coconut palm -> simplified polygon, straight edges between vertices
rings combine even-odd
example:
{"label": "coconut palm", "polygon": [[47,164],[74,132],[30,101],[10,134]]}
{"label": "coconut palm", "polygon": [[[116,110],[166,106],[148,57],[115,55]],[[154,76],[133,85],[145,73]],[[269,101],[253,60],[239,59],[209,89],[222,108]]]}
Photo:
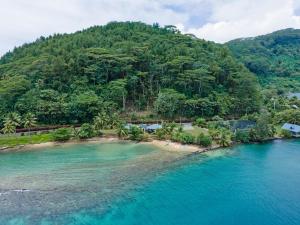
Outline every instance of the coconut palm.
{"label": "coconut palm", "polygon": [[225,147],[230,146],[231,142],[231,136],[230,132],[226,131],[227,130],[222,129],[220,133],[220,135],[219,144],[223,147]]}
{"label": "coconut palm", "polygon": [[220,136],[220,130],[212,128],[213,129],[209,129],[209,131],[208,131],[210,136],[215,140],[218,140]]}
{"label": "coconut palm", "polygon": [[16,132],[16,127],[14,123],[8,120],[6,122],[5,120],[4,126],[2,130],[3,133],[6,134],[12,134]]}
{"label": "coconut palm", "polygon": [[37,120],[35,116],[31,113],[27,113],[24,117],[24,121],[23,122],[24,128],[28,128],[29,130],[30,133],[30,129],[35,126],[36,126]]}
{"label": "coconut palm", "polygon": [[21,122],[21,118],[19,114],[15,112],[11,112],[13,113],[9,113],[5,119],[4,123],[10,123],[14,125],[16,127],[20,126]]}

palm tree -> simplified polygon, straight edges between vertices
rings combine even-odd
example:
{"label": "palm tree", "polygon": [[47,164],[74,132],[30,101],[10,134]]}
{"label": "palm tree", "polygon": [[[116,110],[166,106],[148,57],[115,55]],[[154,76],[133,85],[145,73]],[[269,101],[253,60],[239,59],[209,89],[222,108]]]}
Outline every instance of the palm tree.
{"label": "palm tree", "polygon": [[109,120],[110,120],[109,123],[110,128],[112,129],[118,127],[121,122],[119,117],[117,113],[113,113]]}
{"label": "palm tree", "polygon": [[19,114],[15,112],[11,112],[13,113],[9,113],[5,119],[5,122],[3,123],[11,123],[16,127],[20,126],[21,122],[21,118]]}
{"label": "palm tree", "polygon": [[223,129],[222,128],[220,135],[219,143],[222,147],[226,147],[230,146],[231,142],[231,134],[227,131]]}
{"label": "palm tree", "polygon": [[107,127],[109,120],[109,118],[106,113],[99,113],[94,119],[94,127],[97,132],[98,130],[98,132]]}
{"label": "palm tree", "polygon": [[16,132],[16,127],[14,123],[8,120],[6,122],[5,120],[4,126],[2,130],[3,133],[6,134],[12,134]]}
{"label": "palm tree", "polygon": [[217,129],[212,128],[214,129],[209,129],[209,134],[214,140],[218,140],[220,135],[220,131]]}
{"label": "palm tree", "polygon": [[123,124],[119,124],[118,128],[117,129],[117,133],[119,137],[119,138],[123,138],[128,136],[128,130]]}
{"label": "palm tree", "polygon": [[37,119],[36,118],[32,113],[28,113],[24,116],[24,120],[23,122],[24,128],[28,128],[29,130],[30,133],[30,129],[35,126],[36,126]]}

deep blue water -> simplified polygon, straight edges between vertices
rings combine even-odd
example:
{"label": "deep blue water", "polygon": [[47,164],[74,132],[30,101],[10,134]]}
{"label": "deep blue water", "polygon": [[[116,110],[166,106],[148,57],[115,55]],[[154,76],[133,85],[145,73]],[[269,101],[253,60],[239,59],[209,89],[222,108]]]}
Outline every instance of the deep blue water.
{"label": "deep blue water", "polygon": [[[216,151],[211,153],[186,157],[181,154],[162,152],[149,146],[139,145],[122,145],[80,146],[75,149],[61,149],[29,152],[25,153],[11,153],[0,155],[0,189],[4,193],[0,197],[0,224],[86,224],[121,225],[209,225],[219,224],[228,225],[300,225],[300,141],[275,141],[270,143],[258,145],[240,145],[232,149]],[[32,154],[36,156],[32,162],[35,169],[22,172],[27,165],[23,165],[19,170],[15,163],[24,155],[30,161]],[[12,192],[16,187],[28,188],[28,192]],[[37,166],[36,159],[44,159],[44,165]],[[54,168],[53,166],[57,159],[59,163]],[[14,167],[8,165],[10,160]],[[49,155],[54,158],[49,161]]]}

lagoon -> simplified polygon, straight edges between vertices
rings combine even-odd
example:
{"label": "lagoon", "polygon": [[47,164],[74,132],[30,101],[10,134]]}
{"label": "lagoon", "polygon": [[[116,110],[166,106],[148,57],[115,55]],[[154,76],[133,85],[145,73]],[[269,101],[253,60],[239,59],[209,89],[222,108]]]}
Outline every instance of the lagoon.
{"label": "lagoon", "polygon": [[278,225],[287,225],[300,224],[300,141],[276,141],[264,144],[241,145],[225,150],[219,150],[201,154],[190,154],[163,151],[150,145],[127,143],[97,144],[84,144],[54,147],[45,149],[19,152],[0,153],[0,224],[18,224],[22,225],[45,224],[78,224],[128,225],[143,224],[148,225],[223,224],[227,225],[250,224],[263,225],[267,224]]}

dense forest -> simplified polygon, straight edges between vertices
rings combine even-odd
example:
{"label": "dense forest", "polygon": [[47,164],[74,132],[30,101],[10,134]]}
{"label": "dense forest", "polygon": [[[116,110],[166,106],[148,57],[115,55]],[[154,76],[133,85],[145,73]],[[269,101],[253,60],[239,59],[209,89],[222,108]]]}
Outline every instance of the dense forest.
{"label": "dense forest", "polygon": [[247,68],[258,76],[261,83],[264,87],[274,87],[282,91],[300,91],[300,29],[286,29],[271,33],[271,34],[250,38],[239,39],[228,42],[227,45],[236,57],[238,59],[245,64]]}
{"label": "dense forest", "polygon": [[[23,45],[4,55],[0,60],[0,119],[5,117],[9,112],[16,112],[22,116],[32,112],[41,124],[69,124],[89,122],[100,112],[104,111],[110,114],[114,112],[128,113],[145,111],[162,118],[184,117],[189,118],[201,116],[210,117],[217,115],[224,117],[238,117],[248,113],[256,112],[260,107],[260,94],[258,80],[246,67],[234,58],[227,47],[211,42],[200,40],[191,35],[183,35],[173,26],[160,27],[158,24],[148,25],[138,22],[113,22],[103,26],[97,26],[72,34],[59,34],[48,37],[41,37],[33,43]],[[280,70],[278,76],[297,76]],[[276,61],[264,62],[272,64],[267,69],[274,70],[272,65],[277,62]],[[250,66],[246,63],[251,72],[257,72]],[[282,59],[283,66],[290,61]],[[295,44],[299,42],[295,38]],[[286,51],[292,51],[289,47]],[[262,70],[262,74],[268,73]]]}

